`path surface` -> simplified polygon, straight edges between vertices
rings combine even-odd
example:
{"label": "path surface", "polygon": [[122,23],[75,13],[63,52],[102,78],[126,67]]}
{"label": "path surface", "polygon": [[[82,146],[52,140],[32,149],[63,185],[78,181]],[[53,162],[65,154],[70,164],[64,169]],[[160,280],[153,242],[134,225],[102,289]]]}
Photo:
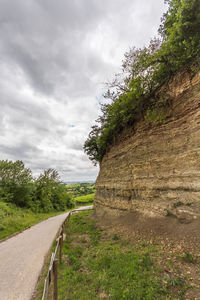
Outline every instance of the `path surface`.
{"label": "path surface", "polygon": [[[45,257],[50,249],[58,231],[62,223],[69,213],[65,213],[51,218],[35,225],[21,233],[1,243],[0,244],[0,300],[30,300],[32,296],[44,263]],[[79,210],[87,209],[88,207],[81,207]]]}

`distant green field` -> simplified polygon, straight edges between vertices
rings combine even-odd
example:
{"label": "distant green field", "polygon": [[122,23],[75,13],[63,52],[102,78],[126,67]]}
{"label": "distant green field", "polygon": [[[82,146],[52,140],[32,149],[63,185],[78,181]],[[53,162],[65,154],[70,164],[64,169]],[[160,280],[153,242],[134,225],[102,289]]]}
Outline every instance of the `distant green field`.
{"label": "distant green field", "polygon": [[[90,194],[94,194],[96,190],[95,189],[95,183],[74,183],[72,184],[66,184],[65,187],[66,191],[72,195],[74,199],[75,201],[76,199],[74,198],[85,196]],[[87,199],[86,202],[88,202]]]}
{"label": "distant green field", "polygon": [[91,193],[93,194],[83,195],[85,196],[79,196],[74,199],[78,205],[80,202],[80,204],[85,203],[92,203],[94,201],[94,197],[95,193]]}
{"label": "distant green field", "polygon": [[66,187],[68,189],[74,189],[80,186],[80,183],[74,183],[72,184],[67,184]]}

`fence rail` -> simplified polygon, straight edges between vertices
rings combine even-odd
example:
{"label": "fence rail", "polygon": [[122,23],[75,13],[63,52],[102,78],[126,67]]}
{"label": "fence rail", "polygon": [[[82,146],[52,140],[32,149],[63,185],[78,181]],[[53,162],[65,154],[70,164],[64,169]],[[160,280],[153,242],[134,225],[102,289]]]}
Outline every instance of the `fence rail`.
{"label": "fence rail", "polygon": [[80,212],[80,211],[89,210],[93,209],[93,206],[89,206],[88,208],[78,209],[70,211],[68,215],[62,224],[58,232],[58,237],[56,247],[54,252],[52,253],[48,271],[47,275],[45,279],[43,293],[42,300],[46,300],[48,296],[49,292],[49,288],[52,282],[53,282],[53,300],[57,300],[58,298],[57,278],[58,276],[58,262],[57,255],[59,250],[59,261],[61,264],[62,258],[62,249],[63,245],[64,229],[66,222],[69,222],[70,218],[72,214]]}

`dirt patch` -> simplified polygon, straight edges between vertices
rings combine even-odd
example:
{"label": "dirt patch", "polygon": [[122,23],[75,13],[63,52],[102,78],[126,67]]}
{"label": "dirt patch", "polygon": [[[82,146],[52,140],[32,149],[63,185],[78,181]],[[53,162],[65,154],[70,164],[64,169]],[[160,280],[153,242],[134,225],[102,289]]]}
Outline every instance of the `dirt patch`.
{"label": "dirt patch", "polygon": [[102,208],[100,215],[99,213],[100,207],[98,213],[94,212],[94,217],[98,219],[100,226],[113,228],[114,231],[125,237],[134,238],[134,236],[138,236],[142,238],[168,240],[184,247],[185,251],[191,251],[197,254],[200,254],[200,219],[197,219],[190,223],[181,223],[178,219],[173,216],[169,216],[163,217],[158,218],[148,217],[137,212],[130,212],[115,210],[107,208]]}

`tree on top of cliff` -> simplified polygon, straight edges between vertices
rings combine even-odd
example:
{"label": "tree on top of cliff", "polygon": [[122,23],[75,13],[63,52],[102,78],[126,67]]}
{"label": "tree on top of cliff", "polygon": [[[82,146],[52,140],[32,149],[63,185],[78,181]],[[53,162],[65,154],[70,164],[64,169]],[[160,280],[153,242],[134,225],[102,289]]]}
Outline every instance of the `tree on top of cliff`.
{"label": "tree on top of cliff", "polygon": [[97,120],[97,125],[93,126],[88,138],[84,145],[84,149],[94,163],[100,162],[112,143],[121,131],[125,128],[133,125],[138,120],[144,117],[146,112],[151,108],[149,97],[152,92],[166,81],[178,71],[187,66],[191,72],[199,69],[200,61],[200,0],[166,0],[169,6],[167,12],[163,15],[159,29],[160,38],[152,39],[149,46],[141,49],[133,48],[125,54],[125,58],[122,65],[122,74],[116,75],[114,81],[108,85],[108,89],[105,94],[105,98],[110,99],[109,104],[102,105],[102,114]]}

